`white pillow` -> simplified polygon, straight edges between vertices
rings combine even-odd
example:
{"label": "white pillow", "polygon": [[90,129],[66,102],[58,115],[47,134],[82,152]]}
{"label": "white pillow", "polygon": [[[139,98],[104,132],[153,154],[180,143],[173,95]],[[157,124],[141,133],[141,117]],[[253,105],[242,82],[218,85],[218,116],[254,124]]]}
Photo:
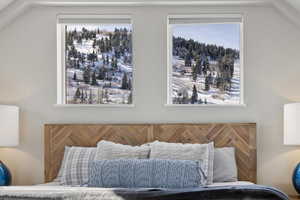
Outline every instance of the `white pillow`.
{"label": "white pillow", "polygon": [[207,183],[205,184],[212,184],[213,180],[213,168],[214,150],[214,146],[213,142],[206,144],[189,144],[175,143],[171,143],[155,141],[156,142],[150,143],[151,150],[150,155],[150,159],[162,159],[185,160],[195,160],[202,161],[201,167],[203,171],[207,177]]}
{"label": "white pillow", "polygon": [[213,182],[234,182],[238,180],[237,177],[238,176],[237,172],[237,168],[235,156],[235,149],[232,147],[225,147],[223,148],[215,148],[214,153],[214,162],[213,169],[214,167],[213,174]]}
{"label": "white pillow", "polygon": [[98,141],[96,154],[95,156],[95,160],[103,160],[122,159],[120,158],[127,159],[145,159],[149,158],[150,150],[150,146],[148,145],[135,146],[127,145],[120,144],[108,141],[103,140],[99,142]]}

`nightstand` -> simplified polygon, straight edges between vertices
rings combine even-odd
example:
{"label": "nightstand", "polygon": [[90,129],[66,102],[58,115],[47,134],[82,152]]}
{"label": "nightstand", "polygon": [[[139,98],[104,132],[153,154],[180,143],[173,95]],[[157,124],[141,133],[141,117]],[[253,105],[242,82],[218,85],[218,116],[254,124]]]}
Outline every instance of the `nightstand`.
{"label": "nightstand", "polygon": [[300,196],[294,195],[289,195],[289,199],[292,200],[300,200]]}

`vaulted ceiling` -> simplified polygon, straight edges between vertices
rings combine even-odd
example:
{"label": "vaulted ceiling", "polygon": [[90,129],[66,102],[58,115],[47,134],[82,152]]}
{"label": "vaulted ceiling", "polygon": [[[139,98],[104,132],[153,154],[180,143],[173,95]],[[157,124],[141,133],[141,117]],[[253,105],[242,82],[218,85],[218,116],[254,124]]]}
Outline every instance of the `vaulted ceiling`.
{"label": "vaulted ceiling", "polygon": [[49,6],[101,6],[110,5],[114,6],[123,5],[211,5],[209,6],[216,5],[260,5],[267,4],[273,7],[292,21],[292,22],[300,27],[300,0],[0,0],[0,29],[2,28],[25,11],[29,7],[34,5]]}
{"label": "vaulted ceiling", "polygon": [[300,12],[300,0],[284,0],[288,3],[298,11]]}
{"label": "vaulted ceiling", "polygon": [[0,10],[1,10],[5,8],[11,3],[15,0],[1,0],[0,3]]}

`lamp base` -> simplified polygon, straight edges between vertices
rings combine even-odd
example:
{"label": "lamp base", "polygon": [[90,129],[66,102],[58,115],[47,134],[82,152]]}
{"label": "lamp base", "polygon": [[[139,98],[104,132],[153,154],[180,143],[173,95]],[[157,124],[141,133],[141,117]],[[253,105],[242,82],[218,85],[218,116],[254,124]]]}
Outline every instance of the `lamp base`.
{"label": "lamp base", "polygon": [[11,174],[9,170],[4,163],[0,161],[0,186],[7,186],[11,185]]}

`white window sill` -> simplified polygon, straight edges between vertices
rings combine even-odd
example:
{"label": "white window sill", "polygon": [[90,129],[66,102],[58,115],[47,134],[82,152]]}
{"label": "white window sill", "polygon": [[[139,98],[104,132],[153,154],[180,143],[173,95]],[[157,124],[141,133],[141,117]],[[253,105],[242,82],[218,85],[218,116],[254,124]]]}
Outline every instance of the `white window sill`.
{"label": "white window sill", "polygon": [[227,107],[231,107],[244,108],[248,106],[245,104],[166,104],[163,106],[168,107],[208,107],[212,108]]}
{"label": "white window sill", "polygon": [[128,104],[123,105],[119,105],[105,104],[54,104],[54,107],[63,108],[91,108],[89,107],[94,108],[117,108],[115,107],[120,108],[132,108],[136,106],[134,104],[126,105]]}

